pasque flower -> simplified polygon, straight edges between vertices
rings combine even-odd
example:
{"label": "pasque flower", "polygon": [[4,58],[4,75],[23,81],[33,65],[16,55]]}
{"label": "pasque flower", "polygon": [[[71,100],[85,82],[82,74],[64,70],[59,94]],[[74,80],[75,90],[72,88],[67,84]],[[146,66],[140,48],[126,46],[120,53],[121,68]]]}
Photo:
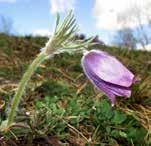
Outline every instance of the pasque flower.
{"label": "pasque flower", "polygon": [[116,100],[116,96],[121,96],[130,97],[131,95],[131,87],[134,82],[134,74],[130,71],[118,60],[114,57],[110,55],[106,52],[97,50],[90,50],[92,51],[87,51],[84,55],[82,59],[82,65],[84,72],[88,78],[98,89],[102,91],[108,96],[112,103],[112,105],[114,105]]}

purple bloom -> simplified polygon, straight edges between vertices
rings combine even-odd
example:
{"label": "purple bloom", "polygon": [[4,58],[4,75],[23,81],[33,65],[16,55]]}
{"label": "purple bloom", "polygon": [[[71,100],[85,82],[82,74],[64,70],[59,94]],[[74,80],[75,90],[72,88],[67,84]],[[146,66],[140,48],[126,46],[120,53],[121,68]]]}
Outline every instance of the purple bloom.
{"label": "purple bloom", "polygon": [[131,95],[131,87],[134,82],[134,74],[127,69],[123,64],[114,57],[103,51],[96,50],[92,50],[85,53],[82,59],[82,65],[84,72],[91,82],[100,90],[101,90],[108,96],[112,103],[112,105],[114,105],[116,100],[116,96],[121,96],[130,97]]}

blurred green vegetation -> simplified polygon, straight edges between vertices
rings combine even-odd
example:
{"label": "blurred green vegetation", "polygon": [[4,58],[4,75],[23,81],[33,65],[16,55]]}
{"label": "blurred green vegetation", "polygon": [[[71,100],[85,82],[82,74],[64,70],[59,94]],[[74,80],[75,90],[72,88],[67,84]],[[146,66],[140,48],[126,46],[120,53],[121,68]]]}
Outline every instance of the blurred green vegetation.
{"label": "blurred green vegetation", "polygon": [[[21,103],[18,110],[18,115],[16,121],[16,126],[6,133],[0,133],[0,145],[5,143],[10,146],[19,145],[38,145],[43,146],[48,145],[57,146],[61,145],[82,146],[88,146],[92,145],[97,146],[146,146],[151,144],[151,64],[151,52],[123,49],[101,45],[97,45],[90,49],[99,49],[104,50],[115,56],[125,64],[140,80],[139,84],[134,85],[132,95],[130,99],[118,98],[116,106],[112,107],[107,97],[95,89],[91,83],[89,83],[82,71],[81,64],[81,60],[82,54],[68,54],[66,53],[57,55],[52,59],[47,61],[38,68],[31,80]],[[0,100],[5,101],[5,105],[2,106],[0,101],[0,121],[5,120],[10,106],[10,102],[19,81],[30,63],[40,51],[40,49],[46,42],[49,38],[28,36],[22,37],[8,36],[4,34],[0,34]]]}

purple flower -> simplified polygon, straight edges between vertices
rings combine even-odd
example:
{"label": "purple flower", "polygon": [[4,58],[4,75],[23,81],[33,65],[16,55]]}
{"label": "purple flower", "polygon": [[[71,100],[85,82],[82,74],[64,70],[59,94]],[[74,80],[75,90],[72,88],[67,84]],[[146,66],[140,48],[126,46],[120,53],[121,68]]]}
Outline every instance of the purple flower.
{"label": "purple flower", "polygon": [[101,90],[108,96],[112,103],[112,105],[114,105],[116,100],[116,96],[121,96],[130,97],[131,95],[131,87],[134,82],[134,74],[130,71],[119,61],[114,57],[103,51],[96,50],[92,50],[85,53],[82,59],[82,65],[84,72],[90,81],[100,90]]}

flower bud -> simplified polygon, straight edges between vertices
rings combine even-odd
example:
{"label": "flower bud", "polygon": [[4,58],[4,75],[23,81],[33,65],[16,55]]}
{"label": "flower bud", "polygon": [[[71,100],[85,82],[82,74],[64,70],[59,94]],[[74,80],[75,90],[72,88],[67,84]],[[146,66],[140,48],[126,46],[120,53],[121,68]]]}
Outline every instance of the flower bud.
{"label": "flower bud", "polygon": [[131,87],[134,82],[134,74],[130,71],[118,60],[114,57],[103,51],[96,50],[92,50],[85,53],[82,59],[82,65],[84,72],[88,78],[98,89],[102,91],[108,96],[112,103],[112,105],[114,105],[116,100],[116,96],[121,96],[130,97],[131,95]]}

